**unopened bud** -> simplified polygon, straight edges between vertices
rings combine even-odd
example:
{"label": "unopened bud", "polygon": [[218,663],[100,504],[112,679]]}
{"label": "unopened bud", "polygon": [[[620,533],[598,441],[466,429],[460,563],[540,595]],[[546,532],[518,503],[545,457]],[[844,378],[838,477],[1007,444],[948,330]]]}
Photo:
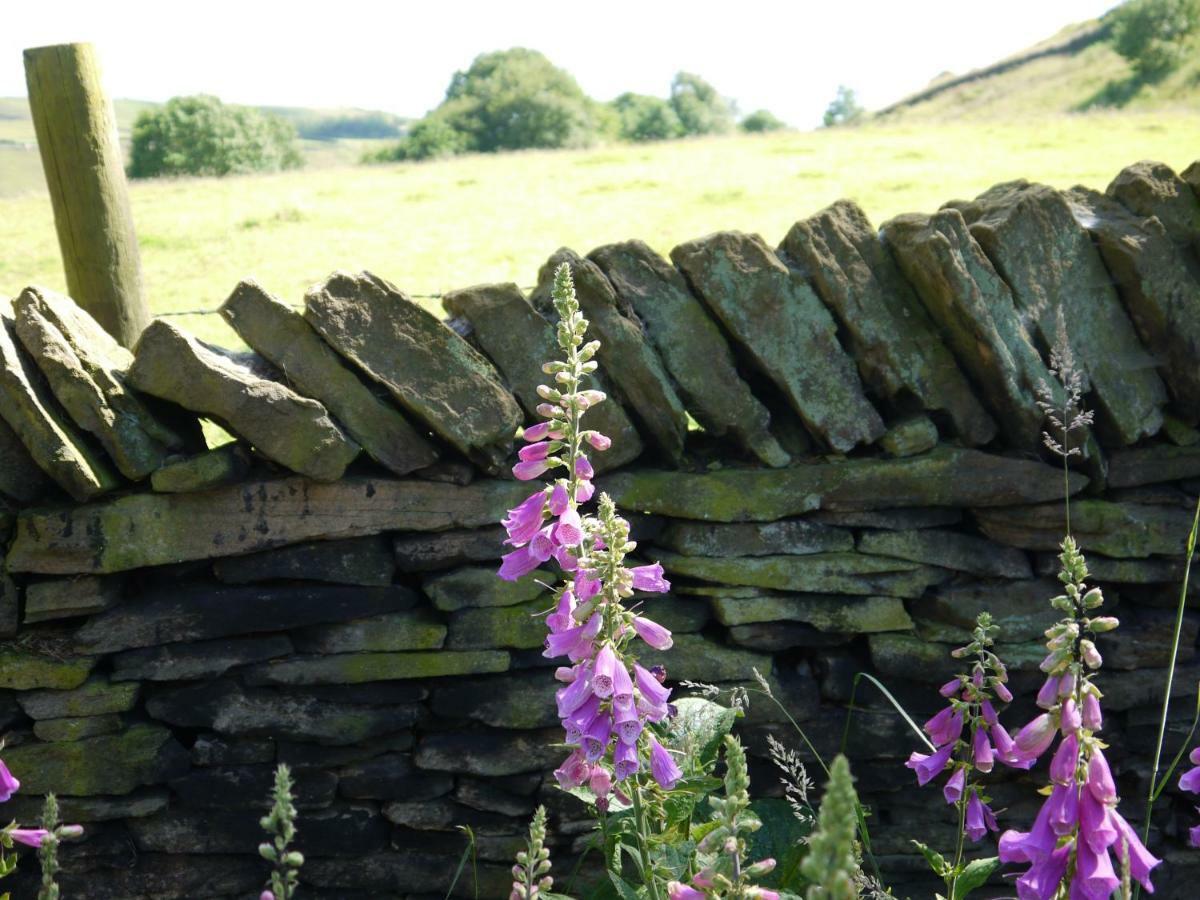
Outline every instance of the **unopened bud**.
{"label": "unopened bud", "polygon": [[1119,621],[1116,617],[1110,616],[1104,616],[1091,619],[1088,626],[1090,630],[1096,633],[1103,633],[1111,631],[1115,629],[1119,626]]}
{"label": "unopened bud", "polygon": [[776,868],[776,861],[772,858],[766,858],[747,867],[744,871],[749,877],[755,878],[768,874]]}
{"label": "unopened bud", "polygon": [[1087,639],[1080,641],[1080,653],[1083,660],[1090,669],[1099,669],[1102,664],[1102,657],[1094,643]]}
{"label": "unopened bud", "polygon": [[563,395],[556,389],[548,385],[540,384],[537,388],[537,392],[540,397],[545,400],[557,403],[561,400]]}
{"label": "unopened bud", "polygon": [[1088,591],[1083,598],[1083,605],[1085,609],[1094,609],[1100,607],[1104,602],[1102,593],[1099,587],[1095,587]]}

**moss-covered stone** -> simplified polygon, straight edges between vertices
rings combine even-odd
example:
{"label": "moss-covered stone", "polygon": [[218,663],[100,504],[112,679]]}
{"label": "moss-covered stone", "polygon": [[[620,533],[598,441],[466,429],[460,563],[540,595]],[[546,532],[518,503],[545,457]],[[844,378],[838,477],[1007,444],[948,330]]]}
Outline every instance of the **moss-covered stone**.
{"label": "moss-covered stone", "polygon": [[444,682],[433,687],[431,704],[435,714],[448,719],[468,718],[496,728],[528,729],[552,727],[559,722],[554,694],[562,685],[551,678],[543,668],[527,672],[514,672],[502,677],[464,679]]}
{"label": "moss-covered stone", "polygon": [[30,503],[41,495],[47,483],[45,476],[21,441],[20,437],[4,419],[0,417],[0,494],[13,500],[22,505]]}
{"label": "moss-covered stone", "polygon": [[0,648],[0,687],[23,691],[40,689],[71,690],[83,684],[98,661],[95,657],[61,657],[43,654],[10,646],[6,648]]}
{"label": "moss-covered stone", "polygon": [[[883,675],[932,683],[944,681],[962,670],[964,664],[950,655],[956,645],[927,642],[914,635],[886,633],[869,636],[870,655],[876,670]],[[1036,672],[1039,664],[1046,654],[1045,644],[1035,641],[1021,643],[999,644],[994,648],[1011,672]]]}
{"label": "moss-covered stone", "polygon": [[1049,601],[1061,591],[1061,585],[1051,578],[978,582],[961,585],[947,585],[929,593],[909,605],[914,617],[947,625],[956,629],[956,637],[969,635],[980,612],[989,612],[999,629],[997,639],[1006,642],[1020,642],[1040,639],[1047,628],[1060,618],[1061,614],[1052,608]]}
{"label": "moss-covered stone", "polygon": [[159,725],[138,724],[121,733],[88,738],[78,741],[24,744],[6,750],[5,760],[12,772],[22,783],[22,789],[31,793],[55,792],[75,796],[127,794],[141,786],[159,784],[187,769],[187,752],[175,741],[169,730]]}
{"label": "moss-covered stone", "polygon": [[789,519],[777,522],[716,524],[680,521],[670,522],[659,536],[654,537],[654,544],[688,556],[718,556],[729,557],[779,555],[800,555],[825,552],[850,551],[855,546],[852,533],[804,519]]}
{"label": "moss-covered stone", "polygon": [[171,493],[181,493],[208,490],[237,482],[250,470],[251,458],[247,445],[234,441],[189,457],[169,462],[151,475],[151,486],[156,492]]}
{"label": "moss-covered stone", "polygon": [[937,445],[939,436],[937,428],[933,421],[926,416],[915,416],[893,425],[880,440],[880,446],[891,457],[909,457],[928,451]]}
{"label": "moss-covered stone", "polygon": [[639,646],[639,662],[646,667],[661,665],[665,667],[669,681],[734,682],[753,679],[753,668],[768,677],[774,664],[770,655],[724,644],[703,635],[683,634],[674,637],[674,645],[669,650],[661,651]]}
{"label": "moss-covered stone", "polygon": [[27,715],[36,720],[75,717],[96,716],[105,714],[127,712],[135,706],[139,695],[140,685],[133,683],[110,683],[105,677],[96,677],[73,690],[57,691],[33,691],[23,692],[18,695],[18,702]]}
{"label": "moss-covered stone", "polygon": [[431,733],[421,738],[414,758],[417,766],[424,770],[495,777],[530,772],[546,771],[562,760],[562,748],[554,745],[562,739],[561,728],[535,731],[505,731],[489,730]]}
{"label": "moss-covered stone", "polygon": [[1200,446],[1176,446],[1161,444],[1121,451],[1110,456],[1107,483],[1110,488],[1123,488],[1200,477]]}
{"label": "moss-covered stone", "polygon": [[250,685],[269,685],[356,684],[366,682],[442,677],[507,671],[511,659],[507,652],[477,650],[456,652],[448,651],[397,653],[352,653],[327,656],[295,657],[287,660],[256,665],[246,670],[245,679]]}
{"label": "moss-covered stone", "polygon": [[[1182,556],[1194,515],[1186,509],[1092,499],[1085,499],[1071,504],[1071,532],[1083,550],[1121,558],[1143,558],[1153,555]],[[1058,549],[1066,530],[1065,512],[1062,503],[974,511],[975,518],[986,535],[1002,543],[1027,549],[1054,551]]]}
{"label": "moss-covered stone", "polygon": [[728,627],[752,623],[791,621],[809,623],[821,631],[839,633],[862,633],[911,630],[913,626],[902,600],[891,597],[853,597],[811,594],[773,594],[763,593],[751,598],[717,598],[712,601],[717,620]]}
{"label": "moss-covered stone", "polygon": [[858,551],[869,554],[892,557],[980,575],[1014,579],[1030,578],[1032,573],[1029,560],[1023,552],[996,544],[985,539],[955,531],[936,529],[920,529],[907,531],[874,531],[862,533],[858,541]]}
{"label": "moss-covered stone", "polygon": [[57,579],[34,582],[26,586],[24,623],[29,624],[71,617],[96,614],[117,605],[122,593],[121,579],[86,576],[72,579]]}
{"label": "moss-covered stone", "polygon": [[287,635],[274,634],[261,637],[232,638],[140,648],[119,653],[112,657],[113,667],[111,678],[115,681],[178,681],[214,678],[221,675],[232,667],[266,660],[291,654],[295,648]]}
{"label": "moss-covered stone", "polygon": [[63,742],[76,741],[95,736],[116,733],[122,730],[122,721],[120,716],[115,714],[41,720],[34,723],[33,730],[36,737],[40,740],[48,742]]}
{"label": "moss-covered stone", "polygon": [[432,576],[424,581],[422,589],[439,611],[450,612],[466,608],[510,606],[530,601],[546,593],[545,584],[553,584],[557,577],[545,571],[537,570],[514,582],[500,579],[494,567],[465,567],[448,573]]}
{"label": "moss-covered stone", "polygon": [[347,585],[384,586],[391,585],[396,568],[395,560],[389,540],[382,535],[335,541],[314,541],[248,555],[220,559],[214,563],[214,574],[224,583],[241,584],[286,579],[326,582]]}
{"label": "moss-covered stone", "polygon": [[453,649],[530,649],[543,647],[547,631],[544,615],[548,608],[548,602],[536,599],[528,603],[504,607],[464,609],[452,614],[449,623],[449,632],[446,643],[447,647]]}
{"label": "moss-covered stone", "polygon": [[296,632],[293,638],[296,647],[301,653],[334,654],[361,652],[383,652],[440,649],[445,642],[448,627],[428,609],[417,609],[329,625],[309,627]]}
{"label": "moss-covered stone", "polygon": [[1182,247],[1192,247],[1200,254],[1200,198],[1190,188],[1188,183],[1164,163],[1152,161],[1140,161],[1124,168],[1107,187],[1105,192],[1138,216],[1157,218],[1172,241]]}

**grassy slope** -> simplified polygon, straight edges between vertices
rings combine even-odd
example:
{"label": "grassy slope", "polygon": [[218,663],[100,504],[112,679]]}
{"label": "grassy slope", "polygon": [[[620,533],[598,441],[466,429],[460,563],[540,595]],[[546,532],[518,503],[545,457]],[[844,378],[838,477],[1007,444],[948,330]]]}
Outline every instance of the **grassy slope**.
{"label": "grassy slope", "polygon": [[[530,284],[540,264],[561,244],[585,252],[602,243],[638,237],[665,252],[681,241],[720,229],[757,231],[774,244],[796,220],[843,196],[858,200],[876,223],[902,211],[930,211],[953,197],[973,196],[997,181],[1025,177],[1064,187],[1080,182],[1102,188],[1125,164],[1152,157],[1182,169],[1200,154],[1200,116],[1106,115],[1070,116],[1021,124],[905,125],[609,147],[590,150],[467,157],[435,163],[345,167],[223,179],[192,179],[134,184],[132,199],[152,308],[157,312],[216,308],[241,277],[253,275],[290,302],[300,301],[304,288],[335,269],[371,269],[414,293],[433,293],[489,280]],[[0,295],[11,295],[31,281],[62,289],[63,279],[48,201],[44,193],[0,200]],[[234,340],[215,315],[182,319],[184,326],[211,340]]]}

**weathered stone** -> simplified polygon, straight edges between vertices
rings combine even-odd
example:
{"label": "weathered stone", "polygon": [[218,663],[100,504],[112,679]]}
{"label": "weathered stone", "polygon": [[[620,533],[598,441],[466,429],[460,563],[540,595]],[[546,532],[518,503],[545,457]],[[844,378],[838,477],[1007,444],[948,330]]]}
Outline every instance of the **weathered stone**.
{"label": "weathered stone", "polygon": [[382,652],[441,649],[448,633],[446,625],[428,609],[415,609],[330,625],[316,626],[300,630],[293,635],[296,649],[302,653],[317,654],[336,654],[362,652]]}
{"label": "weathered stone", "polygon": [[525,731],[515,732],[486,730],[431,733],[421,737],[414,759],[419,769],[482,776],[500,776],[549,770],[560,762],[563,755],[561,748],[553,746],[562,739],[561,728],[541,731]]}
{"label": "weathered stone", "polygon": [[[1033,461],[991,455],[973,450],[942,447],[923,456],[895,460],[859,459],[799,466],[779,471],[725,470],[696,474],[655,470],[629,470],[607,476],[599,484],[622,508],[677,518],[726,522],[775,520],[815,510],[861,510],[901,508],[907,506],[1001,506],[1060,498],[1064,489],[1061,470]],[[1087,485],[1087,477],[1072,471],[1068,487],[1073,495]],[[22,520],[18,519],[18,538],[12,553],[19,553]]]}
{"label": "weathered stone", "polygon": [[127,382],[139,391],[170,401],[198,413],[214,418],[231,432],[247,440],[266,457],[294,471],[320,481],[334,481],[341,477],[346,467],[358,455],[359,447],[333,422],[323,404],[296,393],[279,379],[283,378],[255,354],[234,354],[199,342],[163,320],[156,320],[142,332],[135,349],[135,360],[127,375]]}
{"label": "weathered stone", "polygon": [[548,317],[554,315],[551,293],[556,269],[564,262],[569,265],[581,311],[589,323],[589,336],[602,342],[597,355],[604,377],[616,387],[626,405],[642,425],[642,433],[652,441],[667,458],[676,461],[681,458],[687,430],[687,416],[673,383],[651,342],[645,338],[642,326],[628,305],[622,303],[606,276],[596,264],[567,248],[559,248],[538,272],[538,284],[531,296],[531,302]]}
{"label": "weathered stone", "polygon": [[[1085,391],[1094,404],[1098,429],[1111,442],[1129,445],[1160,430],[1166,391],[1110,282],[1106,269],[1087,232],[1079,225],[1065,196],[1050,187],[1019,181],[997,185],[969,203],[958,205],[974,237],[1011,290],[1014,301],[1042,347],[1053,347],[1065,337]],[[1065,325],[1065,333],[1059,335],[1060,321]]]}
{"label": "weathered stone", "polygon": [[554,583],[556,577],[545,571],[537,570],[515,582],[499,579],[493,567],[467,567],[431,577],[423,582],[422,589],[439,611],[453,612],[464,608],[510,606],[533,600],[546,592],[545,584]]}
{"label": "weathered stone", "polygon": [[[444,294],[442,303],[447,312],[471,323],[471,337],[497,367],[530,420],[538,420],[537,407],[542,401],[536,387],[551,380],[541,371],[541,362],[562,358],[562,350],[558,347],[553,325],[533,308],[515,284],[496,284],[479,286]],[[586,424],[613,439],[613,445],[608,451],[593,454],[595,468],[600,471],[619,467],[639,456],[643,448],[642,441],[629,417],[607,385],[607,379],[602,373],[601,377],[589,380],[584,386],[598,388],[610,395],[608,400],[587,413]]]}
{"label": "weathered stone", "polygon": [[[1183,509],[1088,499],[1075,502],[1071,507],[1071,532],[1082,549],[1120,558],[1141,558],[1156,554],[1175,556],[1183,555],[1193,519],[1192,513]],[[1066,531],[1064,508],[1060,502],[1038,505],[974,511],[975,519],[984,533],[999,542],[1026,549],[1054,551],[1058,548]]]}
{"label": "weathered stone", "polygon": [[399,586],[365,588],[317,586],[214,587],[200,582],[172,588],[160,588],[90,619],[75,635],[76,645],[95,653],[110,653],[120,650],[192,641],[354,619],[411,608],[417,598],[412,591]]}
{"label": "weathered stone", "polygon": [[907,457],[917,455],[932,449],[937,445],[939,436],[936,425],[926,416],[917,416],[903,421],[891,427],[880,440],[880,447],[891,457]]}
{"label": "weathered stone", "polygon": [[510,453],[513,435],[523,419],[517,403],[503,386],[494,367],[469,344],[391,284],[365,271],[358,276],[337,272],[305,294],[305,318],[333,348],[382,385],[409,414],[457,450],[492,471],[497,471]]}
{"label": "weathered stone", "polygon": [[927,594],[910,604],[910,611],[916,617],[948,624],[968,634],[975,626],[977,614],[985,611],[991,613],[995,625],[999,626],[998,639],[1008,642],[1032,641],[1043,637],[1045,631],[1062,616],[1050,604],[1050,599],[1061,592],[1061,584],[1049,579],[1026,579],[944,586]]}
{"label": "weathered stone", "polygon": [[674,633],[691,633],[701,631],[711,618],[709,604],[691,597],[654,594],[638,594],[633,602],[639,604],[640,614],[664,626]]}
{"label": "weathered stone", "polygon": [[925,410],[943,412],[952,423],[956,434],[969,445],[986,444],[995,435],[996,425],[981,405],[915,293],[899,272],[861,208],[844,199],[793,226],[779,247],[782,256],[811,278],[821,298],[837,318],[863,379],[877,394],[902,405],[914,397]]}
{"label": "weathered stone", "polygon": [[57,654],[45,654],[10,645],[0,649],[0,687],[20,691],[41,689],[70,690],[82,685],[97,662],[95,657],[64,657]]}
{"label": "weathered stone", "polygon": [[276,759],[276,743],[270,739],[231,739],[215,734],[201,734],[191,746],[191,761],[193,765],[203,767],[249,765],[271,762]]}
{"label": "weathered stone", "polygon": [[383,586],[391,584],[395,569],[395,559],[388,540],[380,535],[345,540],[310,542],[243,556],[224,558],[214,563],[213,571],[217,578],[226,583],[241,584],[281,579],[290,579],[370,586]]}
{"label": "weathered stone", "polygon": [[346,703],[320,700],[306,695],[288,694],[259,689],[244,690],[232,681],[220,680],[157,694],[147,700],[146,707],[151,716],[175,726],[212,729],[223,734],[268,737],[287,734],[292,739],[334,745],[347,745],[411,727],[420,717],[420,708],[412,705],[381,707],[358,706]]}
{"label": "weathered stone", "polygon": [[824,632],[847,633],[911,630],[912,624],[902,601],[891,597],[868,597],[824,596],[816,594],[773,594],[763,593],[751,598],[717,598],[712,601],[717,620],[727,626],[766,622],[796,621],[809,624]]}
{"label": "weathered stone", "polygon": [[721,583],[799,592],[892,596],[904,598],[919,597],[929,585],[941,583],[949,576],[945,571],[914,563],[855,553],[830,553],[802,556],[771,556],[748,558],[688,557],[661,553],[660,561],[667,573]]}
{"label": "weathered stone", "polygon": [[501,678],[465,679],[446,682],[434,687],[432,694],[432,709],[435,715],[448,719],[469,718],[497,728],[527,729],[546,728],[559,722],[554,692],[562,685],[548,677],[544,670],[534,670],[529,672],[511,673]]}
{"label": "weathered stone", "polygon": [[117,571],[169,563],[242,554],[307,540],[352,537],[394,530],[424,531],[490,525],[530,493],[528,484],[487,480],[465,487],[413,480],[348,478],[330,485],[292,478],[257,482],[196,494],[160,495],[144,493],[74,508],[28,510],[18,518],[16,533],[7,560],[8,570],[60,574]]}
{"label": "weathered stone", "polygon": [[1167,445],[1154,445],[1146,447],[1130,449],[1113,454],[1109,460],[1108,486],[1112,488],[1123,488],[1200,477],[1200,446],[1182,447]]}
{"label": "weathered stone", "polygon": [[450,798],[440,798],[431,802],[416,802],[402,801],[387,803],[382,810],[384,817],[394,824],[405,828],[423,831],[455,831],[468,826],[473,832],[511,835],[517,832],[519,827],[508,816],[488,811],[483,811],[455,802]]}
{"label": "weathered stone", "polygon": [[437,677],[507,671],[510,659],[508,652],[490,651],[446,651],[383,653],[353,653],[324,656],[296,657],[285,660],[260,664],[246,669],[244,677],[249,685],[357,684],[365,682]]}
{"label": "weathered stone", "polygon": [[293,644],[286,635],[269,635],[262,637],[230,638],[190,643],[174,643],[125,651],[114,656],[112,676],[113,681],[177,681],[216,678],[233,667],[288,655],[293,652]]}
{"label": "weathered stone", "polygon": [[[16,435],[38,467],[78,501],[85,501],[117,486],[120,480],[100,454],[90,448],[81,434],[62,411],[39,373],[25,354],[18,349],[12,323],[0,306],[0,415]],[[9,465],[21,465],[19,460]]]}
{"label": "weathered stone", "polygon": [[962,510],[948,507],[913,507],[906,509],[867,511],[832,511],[822,510],[811,514],[810,520],[836,527],[855,528],[870,528],[890,530],[905,530],[954,525],[962,520]]}
{"label": "weathered stone", "polygon": [[[954,646],[923,641],[917,636],[895,633],[869,635],[868,639],[872,661],[878,673],[897,678],[911,678],[918,672],[923,683],[941,683],[962,669],[962,663],[951,656]],[[1036,641],[1021,643],[999,644],[994,648],[1011,672],[1034,672],[1047,653],[1043,642]]]}
{"label": "weathered stone", "polygon": [[154,491],[165,493],[179,493],[208,490],[241,481],[250,470],[251,458],[248,448],[242,443],[234,441],[189,457],[175,461],[170,461],[151,475],[151,485]]}
{"label": "weathered stone", "polygon": [[765,676],[770,676],[773,664],[772,658],[768,655],[726,645],[700,635],[675,635],[673,648],[665,651],[649,649],[639,655],[639,663],[648,668],[654,665],[665,666],[669,681],[735,682],[753,679],[752,669],[756,669]]}
{"label": "weathered stone", "polygon": [[1172,241],[1159,219],[1140,219],[1115,200],[1088,188],[1076,187],[1066,194],[1078,221],[1088,229],[1098,248],[1143,344],[1153,357],[1176,404],[1191,417],[1200,417],[1200,371],[1194,362],[1200,343],[1200,280],[1191,259]]}
{"label": "weathered stone", "polygon": [[[1142,669],[1129,672],[1112,672],[1103,682],[1104,699],[1103,706],[1106,711],[1120,711],[1144,708],[1153,708],[1157,711],[1161,706],[1168,674],[1166,669]],[[1200,680],[1200,664],[1194,663],[1175,668],[1170,697],[1176,700],[1183,698],[1194,699],[1196,685]]]}
{"label": "weathered stone", "polygon": [[62,691],[54,690],[27,691],[18,694],[17,701],[27,715],[36,720],[69,717],[97,716],[102,714],[128,712],[137,704],[140,686],[136,684],[113,684],[102,678],[94,678],[75,689]]}
{"label": "weathered stone", "polygon": [[453,613],[450,617],[446,646],[451,649],[530,649],[543,647],[546,635],[545,614],[549,605],[548,600],[535,600],[528,603],[504,607],[464,609]]}
{"label": "weathered stone", "polygon": [[[164,788],[146,788],[121,796],[70,797],[62,796],[57,797],[61,819],[67,822],[95,823],[147,816],[166,808],[170,795]],[[5,814],[18,821],[37,822],[43,808],[44,798],[28,796],[23,791],[7,801]]]}
{"label": "weathered stone", "polygon": [[35,735],[39,740],[49,742],[76,741],[95,736],[116,733],[122,730],[123,724],[120,716],[113,714],[41,720],[34,723],[33,730]]}
{"label": "weathered stone", "polygon": [[780,554],[795,555],[854,550],[854,539],[852,533],[804,519],[790,519],[762,524],[753,523],[719,524],[679,521],[672,521],[655,540],[655,544],[688,556],[714,556],[731,557],[776,555]]}
{"label": "weathered stone", "polygon": [[1164,423],[1161,433],[1163,437],[1176,446],[1183,447],[1189,447],[1200,444],[1200,429],[1195,428],[1175,416],[1168,414],[1164,416]]}
{"label": "weathered stone", "polygon": [[347,891],[356,889],[364,891],[363,897],[379,898],[389,896],[390,892],[401,891],[405,893],[433,891],[439,898],[452,889],[454,897],[475,897],[475,877],[477,871],[479,896],[502,896],[511,889],[512,878],[510,867],[481,863],[471,879],[458,879],[455,885],[453,855],[447,848],[422,851],[406,847],[400,850],[375,853],[360,860],[314,859],[304,867],[306,883],[331,891],[329,897],[347,897]]}
{"label": "weathered stone", "polygon": [[488,780],[465,777],[459,780],[454,793],[454,798],[460,803],[475,810],[498,813],[507,817],[525,819],[533,813],[533,801],[530,797],[513,793],[498,784],[504,784],[517,778]]}
{"label": "weathered stone", "polygon": [[787,269],[757,235],[723,232],[677,246],[670,257],[683,271],[693,288],[760,370],[778,386],[810,432],[828,446],[843,452],[881,437],[885,429],[877,411],[865,397],[853,362],[838,342],[833,318],[803,278]]}
{"label": "weathered stone", "polygon": [[999,546],[988,540],[954,531],[937,529],[922,529],[907,531],[866,531],[858,539],[858,552],[902,559],[980,575],[1016,579],[1030,578],[1032,574],[1030,563],[1025,554],[1011,548]]}
{"label": "weathered stone", "polygon": [[184,438],[154,416],[144,403],[125,386],[124,375],[134,360],[131,354],[111,337],[90,315],[69,298],[43,288],[27,287],[14,302],[15,326],[18,337],[44,375],[55,397],[79,427],[94,437],[124,476],[137,482],[161,466],[170,451],[185,446]]}
{"label": "weathered stone", "polygon": [[684,404],[705,431],[717,437],[728,435],[764,463],[776,467],[788,464],[789,457],[769,431],[771,416],[738,373],[735,359],[720,330],[697,298],[692,295],[678,271],[642,241],[630,241],[598,248],[588,255],[608,279],[620,306],[633,309],[675,383]]}
{"label": "weathered stone", "polygon": [[[1090,552],[1086,558],[1091,580],[1102,585],[1110,583],[1140,585],[1166,584],[1176,586],[1181,585],[1186,563],[1183,558],[1116,559]],[[1039,575],[1056,576],[1061,570],[1061,562],[1056,553],[1037,554],[1036,568]],[[1189,583],[1189,594],[1200,594],[1200,584],[1190,578]],[[1175,606],[1177,602],[1177,593],[1170,601],[1170,605]],[[1142,597],[1140,602],[1149,603],[1152,598]]]}
{"label": "weathered stone", "polygon": [[16,584],[7,574],[0,572],[0,638],[12,638],[18,633],[20,625],[20,602],[19,589]]}
{"label": "weathered stone", "polygon": [[964,371],[982,388],[981,398],[989,406],[1009,444],[1029,452],[1041,447],[1045,417],[1036,402],[1037,390],[1043,382],[1054,390],[1056,403],[1062,394],[1030,338],[1008,287],[967,228],[960,211],[946,208],[933,215],[906,214],[884,223],[881,234]]}
{"label": "weathered stone", "polygon": [[87,576],[79,578],[51,580],[31,583],[25,588],[25,611],[24,622],[28,624],[77,616],[96,614],[110,608],[118,603],[121,597],[122,583],[120,579]]}
{"label": "weathered stone", "polygon": [[8,497],[22,505],[30,503],[40,496],[45,487],[46,479],[17,434],[4,419],[0,417],[0,494]]}
{"label": "weathered stone", "polygon": [[1200,253],[1200,199],[1190,188],[1187,182],[1163,162],[1142,161],[1124,168],[1107,187],[1106,192],[1132,212],[1144,218],[1156,217],[1172,241],[1182,247],[1190,246]]}
{"label": "weathered stone", "polygon": [[[83,897],[93,900],[179,900],[250,895],[259,891],[264,881],[263,860],[242,855],[134,854],[126,836],[122,844],[122,853],[116,861],[80,859],[78,853],[62,852],[63,866],[58,882],[64,896]],[[40,886],[40,875],[36,866],[22,866],[13,887],[18,896],[35,896]],[[22,883],[20,879],[28,870],[31,881]]]}
{"label": "weathered stone", "polygon": [[431,465],[413,472],[413,476],[425,480],[462,486],[468,485],[474,481],[478,470],[469,462],[460,458],[442,459]]}
{"label": "weathered stone", "polygon": [[755,623],[733,626],[728,629],[729,640],[736,645],[751,648],[757,651],[775,653],[794,648],[829,648],[847,644],[852,640],[853,635],[824,632],[806,623],[784,621]]}
{"label": "weathered stone", "polygon": [[1106,669],[1127,670],[1169,667],[1175,660],[1180,665],[1187,665],[1196,658],[1196,641],[1200,628],[1200,622],[1195,614],[1185,614],[1181,626],[1179,647],[1173,655],[1174,631],[1176,617],[1174,611],[1142,608],[1121,608],[1120,626],[1117,630],[1097,636],[1097,645],[1102,655]]}
{"label": "weathered stone", "polygon": [[371,457],[399,476],[432,464],[437,458],[437,452],[427,438],[410,424],[401,413],[367,387],[330,346],[324,342],[302,315],[277,299],[252,280],[243,280],[220,308],[220,313],[248,345],[276,366],[298,391],[321,402]]}
{"label": "weathered stone", "polygon": [[399,570],[404,573],[433,571],[452,568],[469,563],[497,560],[509,549],[502,544],[508,535],[500,525],[488,528],[449,531],[430,534],[415,533],[394,535],[393,547]]}
{"label": "weathered stone", "polygon": [[[200,808],[270,808],[275,771],[274,765],[254,765],[220,766],[193,769],[186,774],[171,780],[170,786],[185,806]],[[317,769],[302,769],[293,773],[293,796],[296,806],[301,809],[323,808],[333,802],[338,784],[338,778],[334,773]]]}
{"label": "weathered stone", "polygon": [[411,756],[406,754],[385,754],[341,769],[338,773],[338,791],[342,796],[353,799],[393,800],[402,799],[412,802],[432,800],[449,793],[454,788],[454,778],[449,775],[439,775],[419,771],[413,764]]}
{"label": "weathered stone", "polygon": [[140,786],[159,784],[187,769],[187,753],[175,740],[168,729],[153,724],[138,724],[119,734],[99,736],[77,741],[50,743],[31,743],[8,748],[4,756],[7,765],[22,784],[22,791],[38,794],[50,791],[75,796],[128,794]]}
{"label": "weathered stone", "polygon": [[[321,745],[300,741],[294,742],[282,740],[278,742],[278,760],[296,768],[311,767],[326,768],[358,764],[379,757],[383,754],[411,751],[416,743],[411,730],[405,730],[349,745]],[[315,694],[320,688],[307,688],[304,695]]]}

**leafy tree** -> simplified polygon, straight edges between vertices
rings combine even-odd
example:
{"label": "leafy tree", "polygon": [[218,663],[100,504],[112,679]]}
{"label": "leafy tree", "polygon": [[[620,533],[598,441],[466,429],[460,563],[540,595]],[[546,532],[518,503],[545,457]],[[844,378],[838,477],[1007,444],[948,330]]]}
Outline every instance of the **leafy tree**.
{"label": "leafy tree", "polygon": [[721,96],[712,85],[697,75],[680,71],[674,78],[671,86],[670,103],[678,118],[686,135],[697,135],[728,132],[733,125],[734,111],[732,104]]}
{"label": "leafy tree", "polygon": [[366,139],[397,138],[401,133],[403,120],[398,117],[381,112],[365,112],[311,117],[298,120],[297,129],[300,136],[309,140]]}
{"label": "leafy tree", "polygon": [[612,106],[619,118],[619,137],[634,141],[650,141],[674,138],[683,134],[683,127],[672,105],[662,98],[627,92],[612,100]]}
{"label": "leafy tree", "polygon": [[1188,38],[1200,28],[1200,0],[1133,0],[1116,9],[1112,18],[1112,36],[1114,48],[1131,63],[1136,74],[1144,80],[1153,81],[1163,77],[1180,63],[1188,52]]}
{"label": "leafy tree", "polygon": [[162,108],[142,112],[134,123],[129,175],[136,178],[170,175],[223,175],[259,171],[272,171],[299,167],[304,163],[296,146],[294,127],[278,117],[265,115],[253,109],[226,105],[212,95],[171,98]]}
{"label": "leafy tree", "polygon": [[759,109],[746,116],[740,124],[741,129],[748,133],[761,133],[781,130],[787,128],[786,124],[769,111],[765,109]]}
{"label": "leafy tree", "polygon": [[855,124],[863,118],[865,111],[859,104],[854,90],[844,85],[839,85],[835,98],[828,106],[824,114],[823,121],[825,127],[835,127],[840,125]]}

